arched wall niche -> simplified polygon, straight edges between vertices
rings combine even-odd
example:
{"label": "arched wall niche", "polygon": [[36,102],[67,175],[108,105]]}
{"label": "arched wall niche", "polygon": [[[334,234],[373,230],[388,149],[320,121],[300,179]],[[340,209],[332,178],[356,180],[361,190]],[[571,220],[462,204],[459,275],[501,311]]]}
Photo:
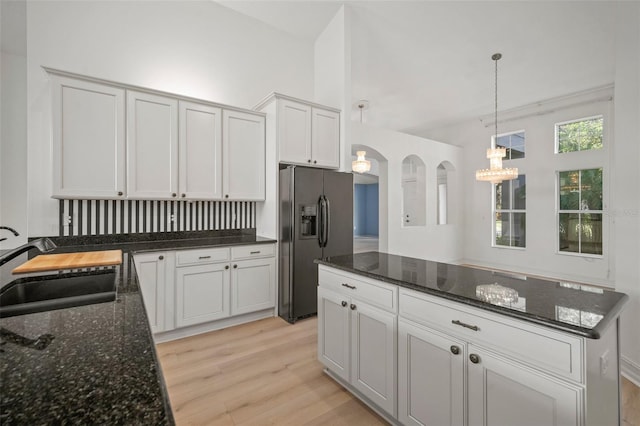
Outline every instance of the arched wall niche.
{"label": "arched wall niche", "polygon": [[443,161],[438,165],[437,170],[437,224],[440,225],[445,225],[449,223],[449,203],[448,199],[449,187],[448,176],[449,172],[455,171],[455,167],[448,161]]}

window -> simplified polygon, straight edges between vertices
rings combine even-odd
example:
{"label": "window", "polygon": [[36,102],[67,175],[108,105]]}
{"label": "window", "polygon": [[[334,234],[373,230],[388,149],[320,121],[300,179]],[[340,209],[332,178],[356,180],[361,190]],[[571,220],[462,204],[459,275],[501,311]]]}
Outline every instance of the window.
{"label": "window", "polygon": [[603,116],[598,116],[562,123],[556,124],[556,152],[561,153],[600,149],[603,147]]}
{"label": "window", "polygon": [[494,246],[518,247],[522,248],[526,247],[526,194],[525,175],[520,175],[517,179],[506,181],[495,185],[494,221]]}
{"label": "window", "polygon": [[603,186],[602,179],[602,168],[558,172],[559,214],[558,221],[559,251],[571,253],[602,255]]}
{"label": "window", "polygon": [[506,155],[505,160],[517,159],[525,157],[525,135],[524,131],[515,132],[507,134],[499,135],[495,141],[495,148],[506,148]]}

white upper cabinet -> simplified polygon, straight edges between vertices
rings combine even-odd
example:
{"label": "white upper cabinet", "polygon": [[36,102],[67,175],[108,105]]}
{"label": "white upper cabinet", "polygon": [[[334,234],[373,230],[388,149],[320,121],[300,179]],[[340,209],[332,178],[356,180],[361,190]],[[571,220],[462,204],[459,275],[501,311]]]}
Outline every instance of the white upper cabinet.
{"label": "white upper cabinet", "polygon": [[[265,160],[266,156],[265,114],[95,79],[78,77],[59,71],[46,69],[51,74],[52,90],[52,108],[53,174],[52,197],[66,199],[72,198],[103,199],[202,200],[265,201]],[[310,129],[310,110],[307,129]]]}
{"label": "white upper cabinet", "polygon": [[311,163],[311,107],[297,102],[283,99],[278,102],[278,128],[279,150],[279,160],[282,162],[304,164]]}
{"label": "white upper cabinet", "polygon": [[176,198],[178,190],[178,100],[151,94],[132,91],[127,91],[127,195],[131,198],[162,200]]}
{"label": "white upper cabinet", "polygon": [[183,101],[179,101],[179,157],[180,161],[179,174],[179,198],[196,199],[222,199],[222,109],[211,106]]}
{"label": "white upper cabinet", "polygon": [[265,120],[264,116],[260,115],[230,110],[223,110],[223,162],[224,166],[223,181],[223,189],[224,199],[235,200],[258,201],[265,199]]}
{"label": "white upper cabinet", "polygon": [[314,165],[331,168],[335,168],[339,167],[339,150],[340,126],[339,113],[314,107],[312,110],[312,126],[311,149],[311,158]]}
{"label": "white upper cabinet", "polygon": [[279,94],[274,93],[257,105],[256,109],[266,112],[269,120],[268,127],[275,128],[275,136],[278,148],[278,161],[282,163],[303,165],[313,167],[332,168],[336,169],[340,167],[340,111],[335,109]]}
{"label": "white upper cabinet", "polygon": [[52,80],[53,183],[52,196],[58,198],[120,198],[125,194],[125,91],[120,88],[53,75]]}

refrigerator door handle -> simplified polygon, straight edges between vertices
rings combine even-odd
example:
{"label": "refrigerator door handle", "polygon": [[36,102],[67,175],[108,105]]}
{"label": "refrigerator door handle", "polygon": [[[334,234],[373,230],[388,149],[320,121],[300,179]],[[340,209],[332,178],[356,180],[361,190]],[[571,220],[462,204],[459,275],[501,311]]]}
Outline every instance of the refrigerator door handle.
{"label": "refrigerator door handle", "polygon": [[326,247],[328,242],[330,227],[330,203],[328,199],[323,195],[325,210],[323,214],[323,226],[324,230],[323,241],[323,247]]}
{"label": "refrigerator door handle", "polygon": [[324,225],[324,197],[321,195],[318,200],[318,211],[317,216],[318,222],[317,226],[318,228],[317,235],[319,247],[323,247]]}

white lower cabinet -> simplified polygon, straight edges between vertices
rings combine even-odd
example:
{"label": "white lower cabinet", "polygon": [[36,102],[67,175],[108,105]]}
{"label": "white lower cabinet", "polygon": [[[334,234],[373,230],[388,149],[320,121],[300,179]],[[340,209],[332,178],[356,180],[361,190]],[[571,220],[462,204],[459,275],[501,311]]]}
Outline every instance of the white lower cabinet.
{"label": "white lower cabinet", "polygon": [[[460,425],[465,424],[482,426],[495,425],[570,425],[574,426],[580,424],[578,414],[581,409],[582,391],[580,387],[554,378],[487,350],[451,336],[405,320],[399,319],[399,348],[398,375],[399,420],[405,425]],[[465,400],[468,405],[468,421],[465,422]],[[465,392],[465,381],[469,387]]]}
{"label": "white lower cabinet", "polygon": [[582,388],[553,378],[483,349],[469,345],[468,382],[469,426],[500,425],[538,426],[542,425],[573,426],[581,424],[580,414],[582,410],[581,402],[583,394]]}
{"label": "white lower cabinet", "polygon": [[230,269],[228,263],[213,264],[182,267],[176,268],[176,327],[183,327],[224,318],[230,316],[230,303],[229,299],[230,289]]}
{"label": "white lower cabinet", "polygon": [[318,358],[345,387],[376,409],[389,415],[388,420],[405,425],[535,426],[544,425],[571,426],[594,426],[619,424],[619,360],[616,324],[611,326],[597,339],[589,339],[469,306],[424,293],[395,286],[322,265],[319,269],[318,312]]}
{"label": "white lower cabinet", "polygon": [[[152,330],[156,336],[161,332],[163,341],[207,331],[232,325],[261,317],[275,315],[275,247],[272,243],[221,248],[217,247],[156,253],[145,253],[133,255],[139,283]],[[240,318],[235,323],[233,318]]]}
{"label": "white lower cabinet", "polygon": [[165,330],[165,296],[166,274],[166,261],[167,253],[146,253],[134,255],[134,260],[139,284],[142,294],[145,307],[152,332],[157,333]]}
{"label": "white lower cabinet", "polygon": [[400,318],[398,329],[398,391],[399,407],[398,418],[404,425],[432,425],[445,426],[463,425],[465,420],[465,366],[466,344],[462,341]]}
{"label": "white lower cabinet", "polygon": [[358,295],[357,290],[363,290],[367,283],[358,283],[355,285],[347,284],[355,289],[345,287],[345,291],[329,290],[321,285],[318,290],[318,355],[321,362],[331,371],[376,405],[394,417],[396,410],[396,345],[397,315],[393,312],[386,311],[363,301]]}
{"label": "white lower cabinet", "polygon": [[275,258],[271,257],[270,258],[235,261],[231,270],[231,315],[243,314],[273,307],[275,299]]}

